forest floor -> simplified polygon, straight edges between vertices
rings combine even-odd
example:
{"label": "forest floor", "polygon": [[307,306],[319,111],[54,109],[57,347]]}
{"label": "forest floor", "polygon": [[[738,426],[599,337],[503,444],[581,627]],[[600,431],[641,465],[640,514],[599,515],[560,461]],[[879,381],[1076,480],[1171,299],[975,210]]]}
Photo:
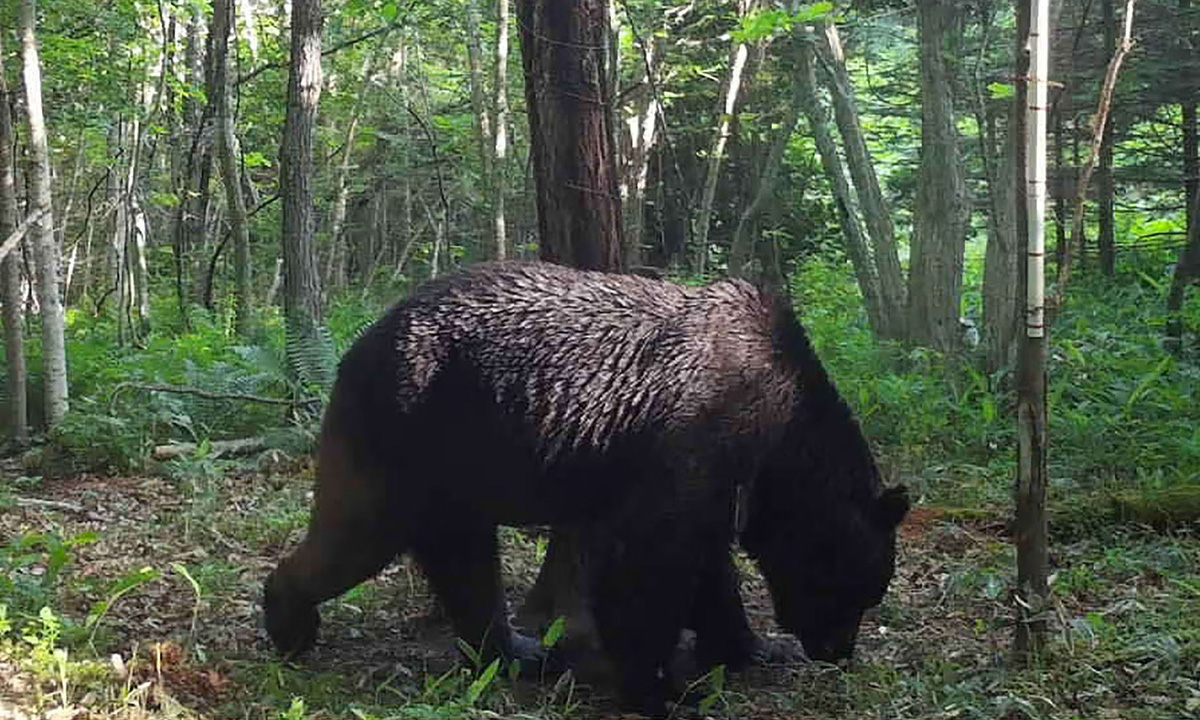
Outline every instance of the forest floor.
{"label": "forest floor", "polygon": [[[567,675],[516,682],[461,665],[445,623],[432,617],[433,604],[418,571],[405,560],[325,607],[319,647],[297,666],[278,662],[261,632],[260,584],[277,559],[303,532],[311,473],[295,463],[249,471],[208,462],[162,476],[80,477],[29,483],[0,478],[0,589],[11,593],[7,617],[0,613],[0,718],[423,718],[475,717],[594,718],[615,716],[609,685]],[[1103,527],[1054,542],[1055,598],[1047,651],[1029,667],[1016,667],[1009,652],[1014,614],[1009,591],[1014,563],[1002,509],[966,513],[919,504],[902,528],[898,573],[884,605],[864,622],[857,662],[850,670],[818,665],[767,667],[697,685],[707,717],[765,718],[1200,718],[1200,537],[1188,532],[1158,533],[1137,527]],[[535,576],[538,542],[523,534],[505,531],[505,571],[515,599]],[[754,623],[771,629],[770,602],[758,577],[748,570],[744,592]]]}

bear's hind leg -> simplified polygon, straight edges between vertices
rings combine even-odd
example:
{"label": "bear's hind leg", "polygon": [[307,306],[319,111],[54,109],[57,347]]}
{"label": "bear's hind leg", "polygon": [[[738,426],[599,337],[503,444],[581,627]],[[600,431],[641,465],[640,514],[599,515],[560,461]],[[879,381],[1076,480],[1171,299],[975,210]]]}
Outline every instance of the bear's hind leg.
{"label": "bear's hind leg", "polygon": [[458,516],[453,527],[422,531],[413,540],[412,551],[450,619],[456,635],[487,659],[498,657],[530,663],[538,663],[545,657],[539,642],[513,631],[508,621],[507,609],[502,590],[495,524],[484,523],[474,524]]}

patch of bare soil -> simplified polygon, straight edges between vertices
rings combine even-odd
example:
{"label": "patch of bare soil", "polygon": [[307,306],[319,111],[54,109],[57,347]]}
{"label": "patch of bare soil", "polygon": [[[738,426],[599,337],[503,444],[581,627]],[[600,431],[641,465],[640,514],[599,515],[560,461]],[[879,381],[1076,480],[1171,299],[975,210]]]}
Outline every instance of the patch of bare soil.
{"label": "patch of bare soil", "polygon": [[[65,538],[95,532],[96,541],[77,546],[56,610],[81,622],[99,601],[110,603],[94,642],[98,658],[120,657],[112,671],[127,688],[146,688],[146,709],[164,708],[171,697],[190,715],[209,717],[278,717],[278,707],[266,705],[265,694],[279,691],[285,669],[276,663],[260,627],[260,584],[283,550],[301,534],[307,481],[247,474],[183,486],[161,477],[75,478],[50,482],[26,495],[38,501],[7,510],[0,519],[0,543],[31,532],[51,532]],[[902,530],[898,573],[884,608],[865,619],[860,641],[860,655],[903,671],[931,654],[988,664],[1004,651],[1003,602],[950,602],[947,595],[954,565],[986,562],[1004,547],[994,525],[972,527],[945,521],[936,509],[916,508]],[[439,620],[421,575],[406,560],[393,565],[373,581],[324,606],[320,643],[297,671],[308,678],[340,677],[340,689],[379,704],[419,691],[426,676],[452,668],[458,656],[445,623]],[[822,697],[840,692],[835,669],[795,665],[755,668],[729,681],[726,710],[746,718],[828,717],[850,709]],[[509,543],[505,566],[517,596],[529,586],[536,571],[532,543]],[[774,631],[770,601],[760,577],[748,571],[743,592],[751,619],[760,632]],[[574,695],[585,704],[573,712],[575,717],[612,717],[609,686],[588,687],[582,680]],[[35,707],[29,679],[0,683],[0,694],[14,707]],[[539,685],[522,683],[513,691],[516,703],[539,696],[554,677]],[[121,582],[144,567],[156,574],[114,599]],[[798,687],[816,698],[810,711],[792,704]],[[20,675],[11,665],[0,669],[12,679]]]}

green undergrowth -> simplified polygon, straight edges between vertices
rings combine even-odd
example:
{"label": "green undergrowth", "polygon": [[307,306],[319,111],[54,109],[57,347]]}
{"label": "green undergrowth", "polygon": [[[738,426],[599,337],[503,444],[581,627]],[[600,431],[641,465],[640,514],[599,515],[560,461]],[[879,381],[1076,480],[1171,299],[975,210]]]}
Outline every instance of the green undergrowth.
{"label": "green undergrowth", "polygon": [[[1160,257],[1145,258],[1108,280],[1084,273],[1076,277],[1067,306],[1052,330],[1048,370],[1051,501],[1065,511],[1079,501],[1125,506],[1113,516],[1144,520],[1128,510],[1130,493],[1151,493],[1200,486],[1200,366],[1194,351],[1180,360],[1164,351],[1161,343],[1167,275]],[[990,377],[981,371],[980,348],[950,355],[872,339],[854,281],[840,264],[813,259],[795,276],[793,287],[802,318],[823,361],[885,459],[890,473],[913,487],[929,502],[964,507],[1009,506],[1015,463],[1013,368],[1005,368]],[[1200,302],[1193,298],[1188,307],[1190,328],[1200,328]]]}
{"label": "green undergrowth", "polygon": [[[68,319],[67,344],[71,409],[66,417],[28,461],[31,471],[61,476],[82,472],[121,472],[144,469],[153,445],[171,442],[194,442],[267,435],[271,445],[289,450],[308,449],[311,436],[338,357],[363,328],[378,316],[383,304],[354,295],[334,302],[326,317],[326,336],[314,347],[293,344],[293,372],[288,372],[287,343],[277,307],[260,311],[254,337],[241,339],[232,332],[231,318],[193,308],[186,330],[164,298],[155,299],[161,323],[137,343],[117,344],[117,327],[110,317],[88,317],[74,310]],[[36,427],[42,423],[40,342],[37,332],[27,333],[31,420]],[[170,391],[163,386],[201,391],[196,393]],[[294,404],[255,401],[297,399]]]}

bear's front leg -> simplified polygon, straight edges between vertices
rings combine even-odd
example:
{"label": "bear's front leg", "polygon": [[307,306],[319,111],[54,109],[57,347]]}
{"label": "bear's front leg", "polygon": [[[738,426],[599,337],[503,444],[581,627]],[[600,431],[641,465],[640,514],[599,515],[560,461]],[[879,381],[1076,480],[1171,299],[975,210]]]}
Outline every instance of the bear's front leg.
{"label": "bear's front leg", "polygon": [[589,532],[589,557],[597,558],[591,589],[596,623],[602,645],[612,662],[618,677],[620,701],[623,708],[652,717],[665,717],[668,703],[679,696],[667,676],[667,668],[686,618],[700,570],[699,558],[708,553],[699,540],[701,536],[689,523],[677,517],[668,520],[654,517],[613,535],[598,531]]}
{"label": "bear's front leg", "polygon": [[453,523],[443,523],[446,527],[424,529],[412,543],[413,553],[443,605],[457,636],[477,651],[485,661],[498,657],[508,661],[519,660],[524,670],[538,669],[547,656],[539,641],[518,633],[509,624],[502,590],[495,525],[458,514]]}
{"label": "bear's front leg", "polygon": [[789,637],[762,637],[751,629],[741,597],[739,577],[730,551],[726,550],[714,554],[703,570],[693,601],[689,625],[696,633],[695,651],[698,667],[705,669],[721,665],[732,671],[741,671],[752,665],[775,664],[798,662],[805,657],[798,642]]}

